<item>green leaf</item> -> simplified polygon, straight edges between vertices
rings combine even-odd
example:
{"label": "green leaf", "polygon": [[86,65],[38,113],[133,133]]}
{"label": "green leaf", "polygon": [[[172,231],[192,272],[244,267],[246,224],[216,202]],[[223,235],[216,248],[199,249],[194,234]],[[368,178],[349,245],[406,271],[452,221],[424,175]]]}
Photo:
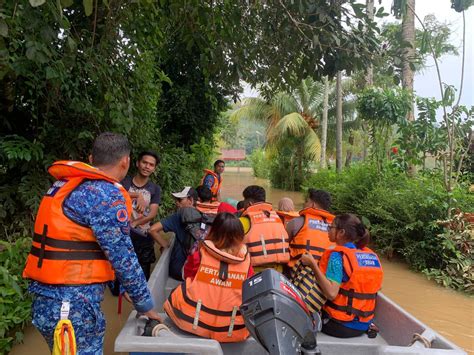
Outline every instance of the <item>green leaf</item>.
{"label": "green leaf", "polygon": [[61,4],[63,8],[66,8],[73,5],[74,1],[75,0],[61,0]]}
{"label": "green leaf", "polygon": [[83,0],[83,4],[86,16],[90,16],[92,14],[93,8],[93,0]]}
{"label": "green leaf", "polygon": [[0,35],[4,37],[8,37],[8,26],[5,21],[5,20],[0,18]]}
{"label": "green leaf", "polygon": [[26,57],[30,60],[34,61],[36,52],[36,48],[34,47],[29,47],[28,49],[27,47],[26,53]]}
{"label": "green leaf", "polygon": [[37,7],[42,5],[47,1],[45,0],[29,0],[30,3],[32,7]]}

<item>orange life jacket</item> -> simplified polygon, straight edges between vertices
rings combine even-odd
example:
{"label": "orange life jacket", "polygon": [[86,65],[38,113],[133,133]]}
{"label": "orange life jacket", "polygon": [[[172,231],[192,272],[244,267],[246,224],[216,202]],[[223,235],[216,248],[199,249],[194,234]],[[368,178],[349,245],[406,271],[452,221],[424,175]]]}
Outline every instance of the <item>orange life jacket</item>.
{"label": "orange life jacket", "polygon": [[218,208],[220,204],[220,202],[213,202],[207,203],[199,202],[198,200],[196,207],[200,212],[208,214],[217,214],[218,212]]}
{"label": "orange life jacket", "polygon": [[286,226],[288,223],[290,221],[295,218],[299,216],[299,213],[295,211],[276,211],[276,212],[281,219],[286,228]]}
{"label": "orange life jacket", "polygon": [[272,209],[272,205],[268,203],[259,203],[250,206],[243,212],[242,217],[248,217],[250,220],[250,228],[245,237],[244,241],[247,245],[251,258],[251,262],[253,266],[275,263],[280,264],[285,264],[289,261],[290,257],[288,239],[288,235],[280,218]]}
{"label": "orange life jacket", "polygon": [[323,255],[319,264],[321,270],[325,273],[331,253],[336,252],[340,252],[343,260],[343,267],[345,272],[349,278],[347,282],[342,282],[340,286],[339,293],[333,301],[327,300],[323,308],[328,315],[332,318],[339,321],[346,322],[352,321],[356,316],[360,322],[368,322],[373,319],[375,311],[377,293],[381,288],[383,277],[383,271],[377,254],[367,247],[362,249],[353,249],[342,246],[337,246],[333,249],[328,249]]}
{"label": "orange life jacket", "polygon": [[63,203],[73,190],[85,180],[104,180],[114,184],[121,191],[126,203],[127,211],[123,211],[124,219],[131,214],[131,200],[126,190],[113,178],[107,175],[96,168],[81,162],[67,161],[59,161],[48,167],[48,172],[57,180],[48,191],[42,200],[36,217],[32,247],[23,272],[23,277],[31,279],[47,284],[76,285],[107,282],[114,279],[114,272],[111,265],[96,240],[91,228],[78,224],[67,217],[63,212]]}
{"label": "orange life jacket", "polygon": [[168,315],[180,329],[204,337],[214,339],[220,342],[237,342],[245,340],[249,335],[239,310],[242,300],[242,284],[247,277],[250,264],[250,259],[245,245],[243,245],[237,257],[217,249],[210,240],[204,240],[201,245],[201,262],[194,279],[188,278],[171,293],[164,305],[164,309]]}
{"label": "orange life jacket", "polygon": [[324,210],[310,208],[306,208],[298,213],[304,217],[304,224],[290,243],[290,249],[291,259],[287,266],[293,267],[297,261],[305,252],[310,252],[316,260],[320,259],[323,252],[330,246],[335,245],[329,241],[328,228],[335,216]]}
{"label": "orange life jacket", "polygon": [[214,177],[214,181],[212,187],[210,188],[212,195],[211,203],[217,201],[218,194],[220,191],[223,179],[221,175],[219,180],[219,176],[213,171],[208,169],[204,169],[205,174],[202,179],[200,185],[204,185],[205,178],[209,175],[211,175]]}

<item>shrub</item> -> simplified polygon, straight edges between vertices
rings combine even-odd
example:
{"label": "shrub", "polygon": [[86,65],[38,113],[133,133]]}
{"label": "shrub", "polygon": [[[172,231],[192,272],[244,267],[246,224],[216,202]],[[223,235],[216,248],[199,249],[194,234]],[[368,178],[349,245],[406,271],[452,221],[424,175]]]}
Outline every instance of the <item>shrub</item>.
{"label": "shrub", "polygon": [[21,238],[12,243],[0,241],[0,273],[3,275],[0,279],[0,354],[8,353],[14,344],[22,341],[23,337],[22,329],[26,326],[30,319],[31,309],[31,299],[27,292],[27,280],[23,279],[21,275],[30,246],[31,240],[28,238]]}
{"label": "shrub", "polygon": [[[446,219],[448,214],[448,199],[439,172],[433,171],[410,178],[393,166],[388,164],[379,174],[374,164],[357,164],[339,174],[329,170],[319,172],[311,176],[304,184],[305,188],[312,187],[325,190],[331,193],[333,200],[332,210],[337,214],[350,212],[358,214],[369,223],[374,244],[377,249],[390,257],[395,253],[403,257],[413,269],[422,271],[444,285],[470,292],[474,291],[472,285],[472,263],[469,263],[469,255],[460,251],[468,245],[472,257],[472,233],[469,242],[466,235],[458,231],[450,234],[437,221]],[[451,200],[460,211],[471,212],[474,205],[474,194],[469,194],[466,186],[460,186],[451,193]]]}
{"label": "shrub", "polygon": [[436,236],[437,242],[440,247],[440,250],[443,257],[443,261],[440,267],[435,267],[424,270],[424,272],[428,277],[445,286],[462,290],[468,293],[474,293],[474,269],[473,265],[474,243],[474,225],[467,220],[464,213],[459,212],[450,219],[438,222],[445,227],[444,231]]}
{"label": "shrub", "polygon": [[255,149],[249,157],[254,176],[261,178],[268,178],[270,174],[270,162],[266,156],[266,154],[264,150],[260,148]]}

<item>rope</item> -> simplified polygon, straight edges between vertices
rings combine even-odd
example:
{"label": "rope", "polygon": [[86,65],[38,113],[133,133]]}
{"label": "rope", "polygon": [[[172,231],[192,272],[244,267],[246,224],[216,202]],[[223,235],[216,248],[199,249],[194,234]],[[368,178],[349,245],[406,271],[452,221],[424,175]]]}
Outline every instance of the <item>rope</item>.
{"label": "rope", "polygon": [[414,345],[415,342],[419,341],[423,344],[425,348],[431,348],[431,343],[429,340],[418,333],[414,333],[413,336],[413,338],[410,344],[408,345],[410,346]]}

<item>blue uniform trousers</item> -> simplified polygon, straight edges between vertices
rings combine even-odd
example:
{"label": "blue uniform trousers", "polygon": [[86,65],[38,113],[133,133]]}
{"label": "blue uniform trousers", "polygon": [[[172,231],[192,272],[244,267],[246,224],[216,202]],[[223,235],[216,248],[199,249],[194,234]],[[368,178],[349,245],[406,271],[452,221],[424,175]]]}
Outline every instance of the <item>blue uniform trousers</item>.
{"label": "blue uniform trousers", "polygon": [[[99,301],[94,303],[81,300],[72,300],[70,303],[70,311],[68,319],[70,320],[73,326],[76,338],[77,355],[99,354],[103,354],[103,345],[106,325],[104,316],[101,310]],[[60,313],[62,302],[63,301],[39,295],[35,295],[33,306],[33,318],[32,323],[38,329],[45,339],[52,350],[54,330],[60,318]]]}

